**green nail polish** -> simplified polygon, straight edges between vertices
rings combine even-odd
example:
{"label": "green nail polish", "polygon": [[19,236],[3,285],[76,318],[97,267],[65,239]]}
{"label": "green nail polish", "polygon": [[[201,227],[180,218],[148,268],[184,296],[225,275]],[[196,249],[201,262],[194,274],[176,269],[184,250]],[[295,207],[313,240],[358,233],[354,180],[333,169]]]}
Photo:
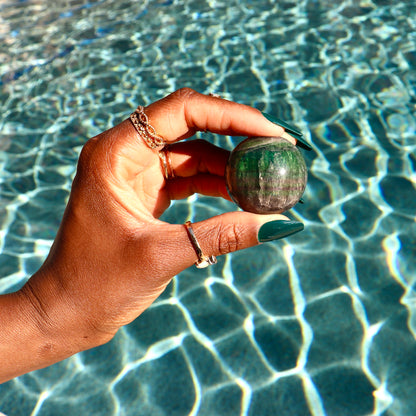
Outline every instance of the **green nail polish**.
{"label": "green nail polish", "polygon": [[294,134],[300,136],[302,136],[302,132],[298,129],[296,127],[292,126],[284,121],[267,113],[263,112],[263,116],[273,123],[279,125],[284,128],[289,133]]}
{"label": "green nail polish", "polygon": [[258,233],[258,241],[262,243],[275,240],[286,237],[301,231],[304,229],[304,224],[300,222],[287,220],[276,220],[265,223],[261,226]]}
{"label": "green nail polish", "polygon": [[311,151],[312,149],[312,148],[303,138],[296,135],[292,133],[291,135],[296,138],[297,142],[297,146],[298,146],[305,149],[306,150]]}
{"label": "green nail polish", "polygon": [[275,117],[270,115],[270,114],[263,112],[263,116],[273,123],[278,125],[282,127],[291,135],[297,140],[297,145],[309,151],[313,148],[307,143],[303,137],[302,133],[297,128],[290,125],[284,121]]}

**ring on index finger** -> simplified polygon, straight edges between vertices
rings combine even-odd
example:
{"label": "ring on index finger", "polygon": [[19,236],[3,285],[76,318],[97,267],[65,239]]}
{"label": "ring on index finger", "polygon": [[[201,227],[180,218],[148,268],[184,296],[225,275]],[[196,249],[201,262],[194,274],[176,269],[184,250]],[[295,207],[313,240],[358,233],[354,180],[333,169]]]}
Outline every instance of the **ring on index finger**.
{"label": "ring on index finger", "polygon": [[157,134],[153,126],[149,124],[147,115],[144,112],[144,106],[138,106],[136,110],[129,117],[134,127],[141,137],[146,143],[150,148],[159,150],[159,149],[163,148],[166,144],[165,140],[161,136]]}

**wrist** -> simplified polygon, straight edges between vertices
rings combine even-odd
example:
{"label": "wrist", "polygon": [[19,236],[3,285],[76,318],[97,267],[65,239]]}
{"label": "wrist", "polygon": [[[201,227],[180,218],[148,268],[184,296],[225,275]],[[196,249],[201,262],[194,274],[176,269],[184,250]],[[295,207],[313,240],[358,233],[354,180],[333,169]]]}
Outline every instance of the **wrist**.
{"label": "wrist", "polygon": [[109,341],[115,335],[100,332],[87,318],[88,314],[74,303],[72,298],[66,295],[65,291],[61,286],[58,278],[41,269],[17,292],[13,294],[15,307],[18,311],[17,326],[20,322],[26,327],[23,336],[23,342],[27,344],[24,348],[32,353],[31,368],[23,369],[22,373],[51,365],[67,358],[81,351],[95,347]]}
{"label": "wrist", "polygon": [[0,296],[0,313],[2,317],[0,324],[0,360],[2,364],[0,368],[0,383],[31,371],[51,365],[66,358],[83,349],[91,347],[85,340],[78,340],[70,336],[64,326],[55,324],[37,298],[37,294],[30,289],[30,284],[26,284],[22,289],[17,292]]}

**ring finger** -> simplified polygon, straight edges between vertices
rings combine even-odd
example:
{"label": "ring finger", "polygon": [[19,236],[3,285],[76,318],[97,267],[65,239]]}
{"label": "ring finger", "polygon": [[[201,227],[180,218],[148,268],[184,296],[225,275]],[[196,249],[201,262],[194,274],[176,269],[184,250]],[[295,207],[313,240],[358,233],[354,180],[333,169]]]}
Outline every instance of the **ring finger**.
{"label": "ring finger", "polygon": [[230,152],[203,140],[195,140],[187,142],[183,142],[168,146],[163,152],[161,159],[162,170],[167,181],[165,186],[169,193],[171,199],[183,199],[195,193],[198,193],[209,196],[217,196],[230,199],[226,188],[224,176],[226,163]]}
{"label": "ring finger", "polygon": [[224,177],[225,169],[229,155],[229,151],[216,146],[206,141],[197,139],[186,142],[181,142],[170,145],[166,148],[164,156],[161,165],[164,173],[170,173],[168,178],[186,178],[201,174],[207,174]]}

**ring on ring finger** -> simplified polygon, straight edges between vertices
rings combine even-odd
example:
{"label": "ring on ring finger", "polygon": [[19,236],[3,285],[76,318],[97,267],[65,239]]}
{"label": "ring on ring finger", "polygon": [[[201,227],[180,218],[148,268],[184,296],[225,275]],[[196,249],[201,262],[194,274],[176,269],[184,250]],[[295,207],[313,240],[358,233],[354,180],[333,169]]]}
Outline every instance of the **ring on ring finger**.
{"label": "ring on ring finger", "polygon": [[160,158],[162,169],[163,174],[166,180],[172,179],[175,178],[174,170],[173,170],[170,156],[169,147],[167,144],[166,146],[161,149],[158,153],[159,158]]}

